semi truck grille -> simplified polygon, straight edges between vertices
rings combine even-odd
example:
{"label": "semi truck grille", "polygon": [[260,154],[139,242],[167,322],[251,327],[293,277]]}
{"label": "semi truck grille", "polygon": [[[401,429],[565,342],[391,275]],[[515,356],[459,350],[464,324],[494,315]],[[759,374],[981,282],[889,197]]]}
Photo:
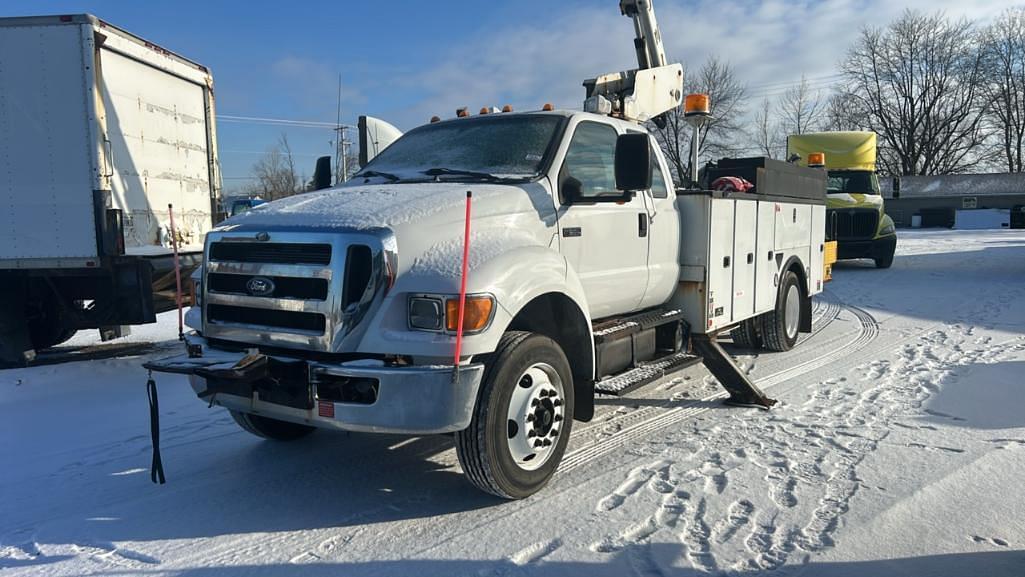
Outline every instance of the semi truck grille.
{"label": "semi truck grille", "polygon": [[[261,277],[271,280],[274,288],[272,292],[261,296],[276,298],[287,298],[323,301],[328,298],[329,284],[327,279],[319,278],[305,278],[274,276]],[[244,295],[251,295],[248,284],[257,275],[210,273],[207,278],[209,290],[216,293]]]}
{"label": "semi truck grille", "polygon": [[243,324],[323,333],[326,325],[326,320],[323,314],[316,313],[275,310],[229,305],[208,304],[206,310],[209,321],[213,323],[223,322],[224,323]]}
{"label": "semi truck grille", "polygon": [[878,221],[878,211],[871,209],[829,209],[826,216],[827,227],[826,234],[828,240],[869,239],[874,237],[877,229]]}
{"label": "semi truck grille", "polygon": [[221,261],[255,263],[328,265],[331,261],[332,247],[328,244],[247,242],[213,242],[210,248],[210,259],[214,261]]}

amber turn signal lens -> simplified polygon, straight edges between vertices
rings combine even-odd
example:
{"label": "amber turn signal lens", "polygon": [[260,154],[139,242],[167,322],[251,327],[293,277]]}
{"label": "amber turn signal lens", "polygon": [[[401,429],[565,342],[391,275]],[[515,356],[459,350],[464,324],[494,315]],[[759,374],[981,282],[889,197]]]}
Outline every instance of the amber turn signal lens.
{"label": "amber turn signal lens", "polygon": [[550,103],[545,103],[542,108],[542,111],[552,111],[554,110],[554,106]]}
{"label": "amber turn signal lens", "polygon": [[708,94],[695,93],[686,95],[684,103],[684,110],[686,115],[692,115],[696,114],[701,115],[706,115],[710,114],[710,99]]}
{"label": "amber turn signal lens", "polygon": [[[494,302],[490,296],[471,296],[467,295],[463,323],[463,332],[475,332],[486,328],[491,318]],[[446,327],[448,331],[454,332],[458,330],[459,298],[446,300]]]}
{"label": "amber turn signal lens", "polygon": [[825,154],[821,152],[815,152],[808,155],[808,166],[813,167],[820,167],[825,165]]}

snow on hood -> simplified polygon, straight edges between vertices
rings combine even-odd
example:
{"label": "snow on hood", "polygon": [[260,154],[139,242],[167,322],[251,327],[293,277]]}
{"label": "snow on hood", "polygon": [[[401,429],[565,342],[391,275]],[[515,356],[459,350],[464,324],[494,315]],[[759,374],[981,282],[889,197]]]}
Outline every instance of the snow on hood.
{"label": "snow on hood", "polygon": [[537,190],[543,192],[549,206],[552,202],[542,187],[533,183],[519,186],[471,183],[418,183],[411,184],[348,186],[300,194],[265,204],[225,221],[221,226],[265,227],[328,228],[359,230],[390,228],[412,223],[421,224],[429,220],[453,221],[462,219],[464,214],[466,191],[472,189],[474,215],[481,215],[522,211],[532,206],[539,211],[544,209],[545,199],[538,199]]}

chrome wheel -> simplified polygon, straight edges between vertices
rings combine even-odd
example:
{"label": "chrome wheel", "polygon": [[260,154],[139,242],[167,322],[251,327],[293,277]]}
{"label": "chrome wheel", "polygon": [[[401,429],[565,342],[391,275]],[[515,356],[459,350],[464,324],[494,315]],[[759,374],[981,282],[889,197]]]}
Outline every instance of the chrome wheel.
{"label": "chrome wheel", "polygon": [[507,439],[510,454],[518,467],[530,471],[538,469],[551,457],[565,417],[565,399],[564,384],[557,371],[546,363],[534,363],[520,376],[510,399],[507,417],[508,434]]}
{"label": "chrome wheel", "polygon": [[796,338],[799,329],[800,311],[800,293],[797,285],[790,285],[787,291],[784,310],[785,312],[785,328],[787,338],[791,340]]}

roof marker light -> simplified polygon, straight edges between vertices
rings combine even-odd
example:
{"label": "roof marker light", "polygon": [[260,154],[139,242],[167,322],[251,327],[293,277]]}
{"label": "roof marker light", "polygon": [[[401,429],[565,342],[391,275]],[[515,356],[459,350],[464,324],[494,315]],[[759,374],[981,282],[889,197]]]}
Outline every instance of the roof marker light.
{"label": "roof marker light", "polygon": [[554,110],[554,106],[550,103],[545,103],[542,108],[542,111],[552,111]]}
{"label": "roof marker light", "polygon": [[468,108],[466,107],[462,107],[458,109],[457,108],[456,113],[457,117],[461,118],[469,116]]}
{"label": "roof marker light", "polygon": [[502,111],[504,113],[513,112],[513,107],[509,104],[507,104],[503,106]]}

